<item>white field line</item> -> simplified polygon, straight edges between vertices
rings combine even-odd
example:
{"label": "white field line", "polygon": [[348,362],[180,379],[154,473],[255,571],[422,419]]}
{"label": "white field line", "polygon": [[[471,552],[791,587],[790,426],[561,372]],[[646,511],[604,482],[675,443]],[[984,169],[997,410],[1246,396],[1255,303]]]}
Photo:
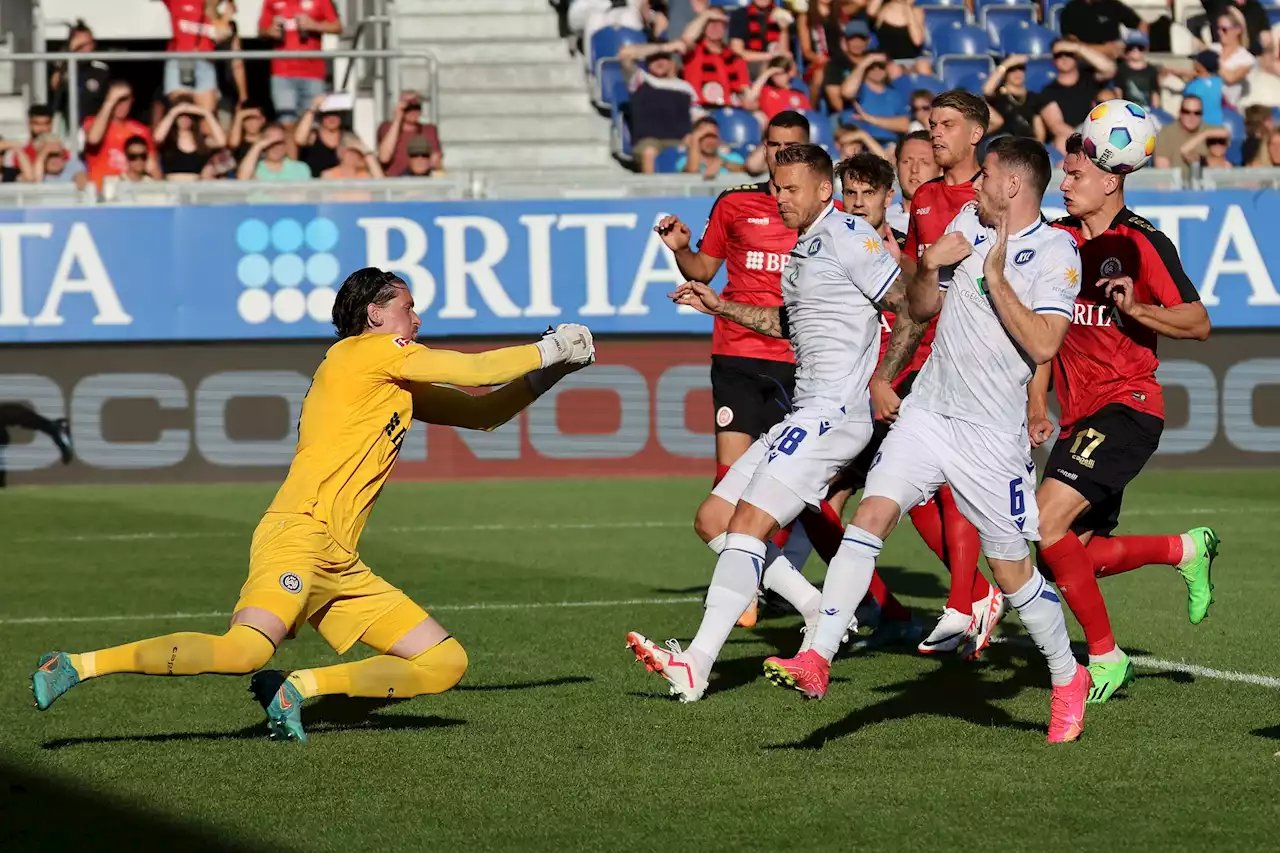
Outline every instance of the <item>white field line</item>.
{"label": "white field line", "polygon": [[[382,533],[461,533],[557,531],[634,530],[692,527],[692,516],[686,520],[636,520],[605,522],[563,523],[557,522],[537,523],[434,525],[406,525],[371,528],[369,532],[375,535]],[[119,542],[248,538],[253,528],[247,524],[235,530],[189,531],[146,531],[127,533],[104,533],[22,536],[6,540],[12,544],[64,543],[77,542]],[[1276,512],[1275,507],[1254,505],[1239,507],[1200,507],[1160,509],[1147,507],[1123,510],[1123,516],[1168,516],[1270,513]]]}
{"label": "white field line", "polygon": [[[488,602],[448,605],[429,605],[428,610],[444,612],[479,611],[522,611],[548,609],[601,608],[636,606],[663,606],[698,603],[703,599],[699,596],[577,601],[501,603]],[[73,624],[126,621],[153,621],[225,618],[231,616],[228,611],[191,613],[179,612],[152,614],[116,614],[92,616],[55,616],[0,618],[0,628],[9,626]],[[1134,666],[1160,671],[1184,673],[1199,677],[1230,682],[1244,683],[1272,689],[1280,689],[1280,678],[1231,670],[1222,670],[1180,661],[1173,661],[1147,656],[1132,656]],[[993,642],[1007,642],[1002,638],[993,638]],[[1026,643],[1021,637],[1014,642]]]}

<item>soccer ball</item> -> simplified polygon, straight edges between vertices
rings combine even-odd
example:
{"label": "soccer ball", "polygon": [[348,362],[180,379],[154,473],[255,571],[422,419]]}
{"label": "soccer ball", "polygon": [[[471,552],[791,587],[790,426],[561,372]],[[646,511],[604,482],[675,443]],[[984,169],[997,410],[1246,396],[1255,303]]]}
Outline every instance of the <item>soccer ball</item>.
{"label": "soccer ball", "polygon": [[1144,108],[1128,100],[1114,99],[1099,104],[1091,110],[1081,130],[1084,154],[1096,165],[1107,172],[1123,174],[1135,171],[1146,165],[1155,149],[1157,129],[1155,122]]}

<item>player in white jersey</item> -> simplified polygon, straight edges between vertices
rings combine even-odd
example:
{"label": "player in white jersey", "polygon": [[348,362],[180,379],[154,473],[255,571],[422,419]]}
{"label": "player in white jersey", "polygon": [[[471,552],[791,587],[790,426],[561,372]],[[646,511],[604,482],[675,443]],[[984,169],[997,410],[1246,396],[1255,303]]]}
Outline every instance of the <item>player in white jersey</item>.
{"label": "player in white jersey", "polygon": [[[650,671],[659,673],[683,702],[701,699],[713,664],[734,624],[762,585],[782,596],[800,612],[810,629],[817,621],[821,595],[769,540],[775,531],[793,521],[804,508],[821,503],[835,474],[864,448],[872,435],[872,413],[868,385],[874,370],[895,377],[923,335],[926,326],[909,320],[894,328],[893,336],[910,341],[910,346],[889,348],[904,355],[876,363],[879,350],[879,308],[906,317],[905,291],[897,262],[865,220],[834,209],[832,162],[820,147],[804,143],[779,151],[774,179],[782,220],[800,234],[782,278],[783,308],[748,305],[721,300],[705,283],[686,282],[672,295],[675,300],[775,337],[790,337],[797,363],[793,411],[741,455],[699,510],[699,532],[718,557],[706,598],[703,622],[686,652],[673,640],[665,650],[634,631],[627,635],[627,644]],[[719,531],[704,529],[707,518],[724,518]]]}
{"label": "player in white jersey", "polygon": [[933,349],[869,473],[862,500],[828,571],[812,646],[792,659],[769,658],[765,670],[772,680],[817,699],[826,694],[830,662],[840,642],[846,621],[866,592],[883,541],[904,514],[945,483],[951,487],[960,510],[979,531],[983,549],[996,580],[1049,664],[1053,690],[1048,741],[1054,743],[1078,738],[1091,681],[1087,670],[1072,657],[1061,601],[1032,564],[1028,542],[1038,539],[1034,481],[1027,429],[1027,391],[1034,369],[1056,355],[1070,325],[1079,284],[1080,258],[1074,242],[1043,223],[1039,205],[1052,173],[1047,154],[1034,140],[1009,137],[991,142],[976,188],[977,203],[966,205],[941,238],[925,252],[917,275],[907,287],[911,318],[920,323],[941,312]]}

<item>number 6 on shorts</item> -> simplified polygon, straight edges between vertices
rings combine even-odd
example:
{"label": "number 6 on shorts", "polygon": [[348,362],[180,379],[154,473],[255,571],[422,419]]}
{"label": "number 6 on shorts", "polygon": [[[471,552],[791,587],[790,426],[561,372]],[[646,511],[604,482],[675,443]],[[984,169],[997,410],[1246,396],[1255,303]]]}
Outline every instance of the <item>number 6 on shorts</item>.
{"label": "number 6 on shorts", "polygon": [[1009,482],[1010,498],[1010,514],[1015,517],[1025,515],[1025,498],[1022,490],[1023,482],[1022,478],[1014,478]]}

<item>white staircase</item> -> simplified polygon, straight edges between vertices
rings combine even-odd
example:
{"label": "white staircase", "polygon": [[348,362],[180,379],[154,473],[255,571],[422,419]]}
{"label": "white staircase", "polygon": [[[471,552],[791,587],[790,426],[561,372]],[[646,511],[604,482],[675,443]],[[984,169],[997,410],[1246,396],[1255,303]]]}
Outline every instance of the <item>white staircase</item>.
{"label": "white staircase", "polygon": [[[545,174],[559,172],[616,174],[622,170],[611,157],[608,123],[598,116],[591,104],[580,59],[571,56],[559,35],[554,11],[546,0],[393,0],[393,26],[398,47],[426,49],[439,59],[439,128],[448,171],[516,172]],[[399,64],[402,87],[429,95],[427,68],[420,62],[406,60]]]}

